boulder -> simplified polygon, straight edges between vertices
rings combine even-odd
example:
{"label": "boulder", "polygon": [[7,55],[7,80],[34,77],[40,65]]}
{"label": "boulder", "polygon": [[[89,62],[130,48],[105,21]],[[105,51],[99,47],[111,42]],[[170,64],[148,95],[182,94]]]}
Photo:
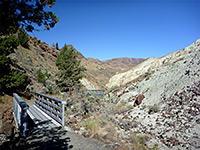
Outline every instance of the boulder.
{"label": "boulder", "polygon": [[135,107],[141,104],[142,100],[145,98],[143,94],[139,94],[141,95],[138,95],[134,103],[134,105]]}

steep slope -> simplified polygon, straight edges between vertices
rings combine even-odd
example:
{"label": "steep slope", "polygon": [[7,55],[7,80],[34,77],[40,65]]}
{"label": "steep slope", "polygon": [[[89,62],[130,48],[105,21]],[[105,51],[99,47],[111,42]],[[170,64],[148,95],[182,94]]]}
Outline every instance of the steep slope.
{"label": "steep slope", "polygon": [[58,69],[55,63],[57,57],[59,53],[59,51],[54,48],[49,46],[44,42],[42,42],[35,37],[33,37],[29,36],[29,48],[27,49],[21,46],[19,46],[11,56],[10,55],[12,61],[20,66],[19,70],[20,69],[24,70],[26,74],[29,78],[31,82],[29,86],[28,84],[27,91],[38,91],[46,93],[45,92],[47,91],[42,84],[38,82],[37,76],[37,72],[39,68],[41,68],[43,73],[47,72],[50,76],[47,80],[46,83],[46,87],[50,86],[54,89],[56,89],[55,78],[54,80],[55,75],[58,71]]}
{"label": "steep slope", "polygon": [[122,86],[130,82],[138,79],[139,77],[144,76],[146,75],[144,74],[151,74],[158,68],[162,66],[166,66],[174,63],[183,59],[187,55],[191,52],[190,48],[189,47],[182,50],[172,53],[160,58],[149,58],[142,62],[136,65],[132,68],[129,70],[125,72],[114,75],[109,81],[106,85],[108,88]]}
{"label": "steep slope", "polygon": [[118,69],[110,67],[109,65],[103,64],[101,62],[91,61],[91,59],[88,59],[85,58],[81,59],[81,65],[85,66],[87,70],[86,75],[87,80],[93,84],[96,88],[97,89],[105,89],[105,85],[108,81],[110,78],[111,77],[118,71]]}
{"label": "steep slope", "polygon": [[[44,42],[42,42],[38,39],[35,37],[28,36],[29,40],[29,48],[27,49],[23,47],[19,46],[15,53],[11,54],[10,56],[13,62],[13,63],[17,63],[22,72],[26,72],[26,74],[30,79],[31,83],[28,87],[27,91],[33,91],[38,90],[36,91],[46,92],[48,89],[44,87],[41,83],[38,83],[37,78],[37,72],[39,68],[41,68],[43,72],[47,72],[48,74],[52,76],[48,78],[46,85],[46,87],[52,87],[55,92],[56,87],[55,80],[56,80],[55,75],[58,71],[58,69],[55,63],[57,57],[60,52],[60,51],[55,49],[55,48],[48,45]],[[113,66],[95,59],[91,58],[85,58],[79,51],[75,49],[78,53],[78,57],[81,61],[81,65],[85,66],[87,70],[85,73],[85,77],[81,81],[83,85],[84,85],[86,89],[105,89],[105,85],[112,76],[124,69],[123,66],[126,68],[127,67],[131,65],[130,61],[126,66],[127,61],[123,62],[125,64],[120,67],[113,67]],[[70,47],[75,48],[71,45],[67,45],[70,49]],[[133,64],[135,63],[134,61]]]}
{"label": "steep slope", "polygon": [[[99,85],[103,88],[105,88],[105,86],[104,86],[109,80],[112,76],[119,72],[121,72],[127,70],[131,65],[131,67],[140,62],[144,60],[145,59],[129,58],[119,58],[103,61],[98,60],[98,59],[89,58],[85,59],[86,58],[82,59],[81,58],[82,64],[82,65],[86,67],[87,69],[87,73],[86,73],[89,78],[94,80],[95,78],[97,81],[97,85]],[[94,82],[91,83],[95,84]]]}
{"label": "steep slope", "polygon": [[[132,132],[148,135],[151,137],[148,143],[149,147],[153,143],[157,143],[161,149],[200,149],[200,119],[199,121],[200,115],[200,40],[197,41],[183,50],[173,53],[161,58],[155,59],[151,58],[143,62],[136,67],[137,71],[141,71],[146,68],[144,62],[145,62],[150,71],[155,71],[151,75],[138,82],[133,82],[117,91],[110,93],[106,96],[106,100],[118,103],[117,105],[123,104],[123,106],[127,107],[131,105],[134,109],[128,109],[128,111],[116,114],[113,117],[116,122],[122,123],[122,126],[127,129],[124,134],[128,134]],[[142,67],[141,70],[138,66]]]}

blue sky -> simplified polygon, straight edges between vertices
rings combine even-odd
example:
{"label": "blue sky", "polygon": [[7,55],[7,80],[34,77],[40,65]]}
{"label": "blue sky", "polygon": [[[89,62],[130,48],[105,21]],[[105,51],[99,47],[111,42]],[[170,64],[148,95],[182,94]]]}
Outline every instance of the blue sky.
{"label": "blue sky", "polygon": [[179,50],[188,46],[200,38],[200,0],[57,0],[56,3],[51,10],[58,16],[60,20],[52,30],[48,31],[44,31],[29,33],[30,35],[34,36],[47,43],[51,46],[53,42],[58,42],[60,49],[65,44],[71,44],[86,57],[97,58],[101,60],[105,60],[122,57],[137,58],[160,57],[172,52]]}

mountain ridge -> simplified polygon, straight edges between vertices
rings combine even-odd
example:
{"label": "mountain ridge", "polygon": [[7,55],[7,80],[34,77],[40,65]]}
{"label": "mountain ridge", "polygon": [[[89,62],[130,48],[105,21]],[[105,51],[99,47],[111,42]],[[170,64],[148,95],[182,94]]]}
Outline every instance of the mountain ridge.
{"label": "mountain ridge", "polygon": [[[34,86],[35,90],[44,92],[47,90],[42,89],[42,85],[37,81],[37,69],[41,67],[43,71],[47,71],[54,76],[58,70],[55,61],[60,52],[60,50],[56,50],[55,48],[50,46],[44,42],[43,42],[35,37],[28,35],[29,42],[28,40],[29,47],[28,49],[21,46],[19,46],[11,56],[13,63],[18,63],[19,67],[24,68],[24,72],[26,72],[26,75],[30,78],[33,85],[28,86],[30,87]],[[86,67],[87,71],[83,74],[85,74],[85,78],[81,81],[83,85],[84,85],[86,89],[105,89],[105,85],[109,79],[111,77],[122,70],[126,67],[126,62],[123,64],[124,68],[122,67],[112,67],[111,65],[102,62],[97,59],[93,61],[95,59],[91,58],[87,58],[77,50],[72,46],[74,45],[67,45],[68,48],[73,48],[78,54],[78,59],[81,60],[81,65]],[[49,81],[47,82],[51,82],[46,85],[56,88],[56,86],[55,81]]]}
{"label": "mountain ridge", "polygon": [[[158,68],[164,65],[169,65],[179,61],[183,59],[187,54],[191,52],[189,48],[185,48],[180,50],[179,50],[164,56],[158,58],[150,57],[134,66],[130,69],[124,72],[119,73],[110,78],[110,79],[106,85],[109,88],[120,86],[123,86],[130,82],[135,80],[140,77],[148,73],[148,74],[153,72]],[[191,47],[191,44],[190,46],[187,47]],[[195,41],[198,42],[198,41],[199,40]],[[118,82],[115,82],[116,81]]]}

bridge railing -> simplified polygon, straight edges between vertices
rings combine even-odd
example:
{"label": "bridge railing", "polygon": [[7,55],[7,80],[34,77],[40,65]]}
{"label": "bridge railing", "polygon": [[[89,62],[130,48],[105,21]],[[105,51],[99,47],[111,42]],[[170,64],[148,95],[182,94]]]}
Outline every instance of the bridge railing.
{"label": "bridge railing", "polygon": [[14,99],[13,111],[14,117],[16,121],[17,126],[20,132],[20,135],[25,136],[26,136],[28,121],[27,111],[29,107],[16,93],[13,93]]}
{"label": "bridge railing", "polygon": [[89,95],[93,94],[97,96],[103,96],[105,92],[105,90],[85,90],[85,95]]}
{"label": "bridge railing", "polygon": [[67,102],[56,98],[54,98],[50,96],[45,95],[37,92],[35,92],[35,99],[34,104],[42,110],[51,117],[62,125],[64,126],[64,106],[66,103]]}

